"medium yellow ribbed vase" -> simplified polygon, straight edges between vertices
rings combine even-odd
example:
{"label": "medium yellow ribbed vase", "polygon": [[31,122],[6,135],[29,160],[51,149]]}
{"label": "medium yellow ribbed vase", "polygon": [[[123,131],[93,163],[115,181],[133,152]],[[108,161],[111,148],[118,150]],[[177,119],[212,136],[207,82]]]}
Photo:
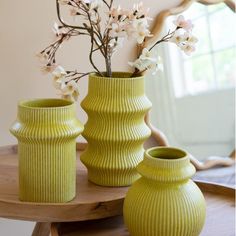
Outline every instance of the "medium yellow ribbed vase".
{"label": "medium yellow ribbed vase", "polygon": [[137,168],[142,177],[132,185],[127,194],[124,204],[124,220],[129,231],[132,236],[198,236],[200,233],[205,221],[206,207],[203,195],[198,187],[190,178],[195,172],[195,168],[191,163],[187,153],[179,149],[164,147],[153,148],[146,151],[143,162],[140,163]]}
{"label": "medium yellow ribbed vase", "polygon": [[58,99],[36,99],[38,100],[23,101],[18,104],[18,114],[17,119],[10,130],[13,135],[17,137],[18,141],[19,165],[19,197],[21,201],[36,202],[43,202],[47,203],[51,202],[60,203],[71,201],[75,197],[76,189],[76,137],[82,132],[83,128],[82,124],[76,119],[75,104],[69,101]]}
{"label": "medium yellow ribbed vase", "polygon": [[140,177],[135,167],[142,161],[144,152],[143,145],[144,141],[150,136],[151,132],[144,121],[144,116],[151,107],[151,103],[145,95],[144,77],[130,78],[130,73],[114,73],[112,78],[101,77],[91,74],[89,78],[89,83],[88,94],[81,105],[88,115],[88,119],[83,134],[88,142],[88,147],[81,156],[81,160],[88,169],[88,176],[89,180],[96,184],[104,186],[127,186],[131,184]]}

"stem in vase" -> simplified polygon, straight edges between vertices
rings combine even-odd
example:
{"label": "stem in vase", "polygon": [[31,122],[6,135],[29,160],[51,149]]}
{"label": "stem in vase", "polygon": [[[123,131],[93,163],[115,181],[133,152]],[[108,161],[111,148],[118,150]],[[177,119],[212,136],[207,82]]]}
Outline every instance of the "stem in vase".
{"label": "stem in vase", "polygon": [[111,77],[110,78],[112,77],[111,64],[111,58],[109,55],[106,59],[106,67],[107,77]]}

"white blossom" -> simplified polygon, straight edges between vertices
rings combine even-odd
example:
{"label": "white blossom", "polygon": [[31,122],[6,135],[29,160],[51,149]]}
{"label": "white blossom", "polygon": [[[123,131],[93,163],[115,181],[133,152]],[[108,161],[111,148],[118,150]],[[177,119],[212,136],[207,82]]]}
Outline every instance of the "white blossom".
{"label": "white blossom", "polygon": [[83,3],[89,4],[89,9],[90,11],[93,10],[100,8],[103,4],[103,1],[101,0],[82,0],[85,2]]}
{"label": "white blossom", "polygon": [[62,66],[57,66],[56,68],[52,73],[55,77],[59,77],[58,78],[63,76],[67,74],[65,70]]}
{"label": "white blossom", "polygon": [[128,11],[122,10],[120,6],[112,9],[109,13],[109,17],[110,17],[109,21],[108,26],[111,30],[110,35],[115,38],[116,37],[126,37],[135,38],[139,44],[143,43],[144,39],[147,37],[151,37],[152,35],[150,34],[148,20],[150,20],[151,19],[146,17],[147,13],[147,11],[143,9],[143,7],[142,2],[141,4],[135,5],[134,9],[130,11]]}
{"label": "white blossom", "polygon": [[63,88],[61,89],[62,95],[65,98],[70,99],[68,98],[72,99],[77,100],[79,95],[78,85],[74,80],[70,80],[72,81],[67,82]]}
{"label": "white blossom", "polygon": [[52,65],[45,65],[41,67],[41,71],[43,74],[47,74],[53,72],[54,68],[55,70],[56,65],[54,64]]}
{"label": "white blossom", "polygon": [[125,27],[126,26],[125,23],[121,22],[116,22],[118,23],[112,23],[110,32],[110,36],[113,38],[120,37],[120,38],[128,36],[127,35]]}
{"label": "white blossom", "polygon": [[179,17],[174,21],[173,22],[177,27],[185,29],[187,31],[191,31],[193,27],[193,25],[191,21],[192,20],[185,20],[184,16],[183,15],[179,15],[181,16],[177,16]]}
{"label": "white blossom", "polygon": [[177,30],[177,32],[176,30],[173,36],[170,40],[170,42],[172,42],[179,46],[180,45],[187,40],[188,36],[188,33],[187,35],[185,31],[184,34],[181,30]]}
{"label": "white blossom", "polygon": [[46,64],[48,60],[48,55],[44,52],[39,52],[41,53],[37,53],[36,56],[39,60],[41,63]]}
{"label": "white blossom", "polygon": [[67,80],[66,76],[67,74],[63,67],[59,66],[58,65],[52,73],[53,77],[53,84],[56,89],[61,89],[65,87],[65,82],[66,84]]}
{"label": "white blossom", "polygon": [[157,61],[155,60],[157,59],[153,58],[152,57],[151,51],[150,51],[146,48],[145,47],[142,51],[142,53],[139,58],[142,60],[150,60]]}
{"label": "white blossom", "polygon": [[110,47],[114,49],[121,48],[122,47],[124,42],[124,38],[114,38],[110,40],[109,45]]}
{"label": "white blossom", "polygon": [[149,8],[145,9],[143,3],[144,2],[141,2],[137,4],[134,4],[133,10],[133,14],[131,14],[137,18],[142,18],[147,17],[148,14],[150,10]]}
{"label": "white blossom", "polygon": [[184,51],[186,55],[190,55],[194,50],[195,52],[195,45],[198,41],[198,39],[193,35],[189,32],[188,31],[184,31],[184,32],[180,29],[181,30],[177,30],[173,36],[170,41],[171,42],[175,43],[180,49]]}
{"label": "white blossom", "polygon": [[110,22],[111,25],[114,21],[116,23],[117,21],[121,21],[119,22],[127,20],[130,13],[129,11],[126,11],[120,8],[122,7],[119,6],[117,7],[112,8],[109,12]]}
{"label": "white blossom", "polygon": [[198,42],[198,38],[197,37],[193,35],[189,35],[189,37],[187,39],[188,44],[194,45]]}
{"label": "white blossom", "polygon": [[133,62],[128,62],[128,63],[130,66],[135,68],[139,70],[140,71],[142,71],[146,69],[145,65],[144,64],[140,59],[137,59]]}
{"label": "white blossom", "polygon": [[133,67],[134,67],[140,71],[149,70],[147,69],[152,69],[156,70],[156,68],[158,65],[158,57],[154,57],[151,53],[147,48],[144,48],[140,57],[133,62],[129,62],[129,65]]}
{"label": "white blossom", "polygon": [[186,44],[181,45],[180,47],[184,52],[186,55],[190,56],[192,52],[194,52],[196,48],[195,47],[194,45],[186,43]]}
{"label": "white blossom", "polygon": [[60,35],[64,34],[68,33],[68,30],[63,27],[61,29],[60,26],[55,22],[54,22],[52,30],[53,30],[54,34],[56,34],[56,36],[62,36]]}
{"label": "white blossom", "polygon": [[155,63],[151,64],[148,69],[151,74],[154,75],[159,71],[163,71],[163,64],[162,60],[160,56],[157,56],[156,60],[157,59]]}
{"label": "white blossom", "polygon": [[[104,4],[105,0],[57,0],[59,4],[68,6],[70,16],[75,18],[78,16],[82,23],[81,28],[75,25],[69,27],[65,24],[60,26],[55,22],[53,26],[54,38],[54,42],[47,47],[37,56],[44,65],[41,70],[45,73],[52,73],[53,77],[53,83],[56,89],[60,90],[62,97],[71,100],[77,100],[79,93],[77,81],[83,77],[82,75],[87,73],[66,72],[63,67],[56,65],[56,53],[64,41],[68,40],[72,37],[82,34],[90,35],[92,46],[90,58],[91,63],[96,70],[99,71],[92,61],[92,54],[99,50],[108,62],[111,57],[124,44],[124,40],[130,38],[135,39],[138,44],[143,44],[146,38],[153,36],[149,29],[149,21],[152,19],[148,17],[149,9],[145,9],[142,2],[136,5],[130,10],[126,10],[120,7],[113,7],[112,1],[107,1],[108,8],[107,17],[104,21],[103,14],[101,14],[100,9]],[[147,70],[154,74],[161,69],[162,65],[160,58],[151,51],[155,46],[162,42],[171,42],[176,44],[185,54],[190,55],[195,49],[195,45],[198,39],[191,34],[193,26],[192,21],[184,19],[184,16],[180,16],[173,22],[176,26],[173,31],[169,31],[168,34],[156,42],[150,49],[144,48],[140,56],[132,62],[128,64],[136,69],[133,75],[138,75]],[[109,68],[108,73],[110,75],[111,68]],[[105,26],[101,24],[105,22]]]}
{"label": "white blossom", "polygon": [[149,26],[147,22],[147,19],[139,19],[137,20],[133,20],[130,30],[127,31],[129,31],[129,35],[136,39],[138,44],[142,44],[145,38],[148,37],[152,37],[148,28]]}

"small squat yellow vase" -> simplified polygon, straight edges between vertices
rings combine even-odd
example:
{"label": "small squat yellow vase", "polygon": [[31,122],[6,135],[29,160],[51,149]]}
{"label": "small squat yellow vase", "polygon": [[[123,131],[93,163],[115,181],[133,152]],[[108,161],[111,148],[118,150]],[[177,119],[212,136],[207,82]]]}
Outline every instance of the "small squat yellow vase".
{"label": "small squat yellow vase", "polygon": [[143,144],[151,133],[144,120],[144,116],[151,107],[151,103],[145,95],[144,77],[130,78],[131,73],[113,73],[113,78],[100,77],[95,74],[91,74],[89,78],[89,85],[88,94],[81,105],[88,115],[88,122],[86,123],[83,135],[88,142],[88,147],[81,156],[81,160],[88,169],[88,176],[89,180],[96,184],[104,186],[127,186],[131,184],[140,177],[135,167],[143,160],[144,149]]}
{"label": "small squat yellow vase", "polygon": [[143,162],[140,163],[137,168],[142,177],[132,185],[127,194],[124,204],[124,220],[129,231],[132,236],[198,236],[200,233],[205,221],[206,207],[203,195],[198,187],[190,178],[195,172],[195,168],[191,163],[187,153],[178,149],[166,147],[153,148],[146,151]]}
{"label": "small squat yellow vase", "polygon": [[75,106],[72,102],[60,99],[36,99],[38,100],[23,101],[18,104],[18,114],[17,119],[10,130],[13,135],[17,137],[18,141],[19,165],[19,197],[21,201],[36,202],[43,202],[47,203],[52,202],[59,203],[71,201],[75,197],[76,189],[76,137],[82,132],[83,128],[82,124],[76,119],[76,115]]}

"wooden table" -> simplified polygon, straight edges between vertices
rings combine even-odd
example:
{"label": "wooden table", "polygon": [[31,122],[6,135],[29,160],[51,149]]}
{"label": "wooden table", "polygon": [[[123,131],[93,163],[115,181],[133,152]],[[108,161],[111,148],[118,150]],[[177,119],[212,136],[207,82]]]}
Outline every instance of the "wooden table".
{"label": "wooden table", "polygon": [[[18,195],[17,146],[10,146],[8,147],[0,148],[0,217],[12,219],[34,221],[38,222],[34,228],[33,236],[48,236],[50,232],[52,236],[62,235],[65,236],[80,235],[85,236],[89,235],[100,236],[129,236],[128,232],[123,223],[121,215],[124,198],[128,189],[127,187],[119,188],[99,187],[87,181],[87,173],[85,168],[77,157],[77,194],[75,199],[69,203],[63,204],[47,204],[22,202],[18,200]],[[234,199],[235,193],[234,189],[229,188],[222,186],[205,183],[198,183],[206,198],[207,204],[207,219],[205,227],[201,235],[208,236],[234,236]],[[84,145],[78,145],[78,149],[84,149]],[[61,222],[77,222],[75,223],[59,223]]]}
{"label": "wooden table", "polygon": [[[235,218],[234,211],[235,213],[234,198],[234,189],[232,189],[222,186],[206,183],[197,183],[203,192],[207,202],[207,216],[205,225],[202,232],[201,232],[200,236],[234,236],[235,228]],[[54,226],[58,229],[60,236],[76,236],[80,235],[87,236],[130,236],[127,229],[124,225],[122,216],[118,216],[110,218],[83,222],[71,223],[62,223]]]}

